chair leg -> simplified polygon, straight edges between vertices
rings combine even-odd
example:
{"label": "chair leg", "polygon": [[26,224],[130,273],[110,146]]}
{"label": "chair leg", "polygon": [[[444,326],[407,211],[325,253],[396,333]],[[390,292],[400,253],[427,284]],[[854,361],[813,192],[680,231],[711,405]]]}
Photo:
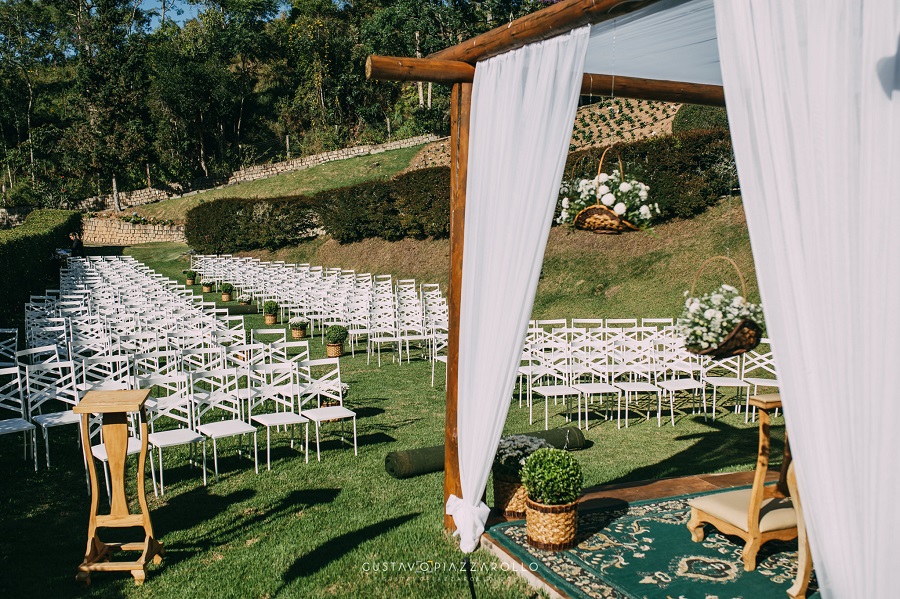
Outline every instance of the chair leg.
{"label": "chair leg", "polygon": [[253,434],[254,436],[254,459],[255,473],[258,474],[258,444],[257,433],[255,430]]}
{"label": "chair leg", "polygon": [[705,524],[700,519],[698,514],[695,509],[692,509],[690,519],[687,525],[687,527],[691,534],[692,540],[695,542],[702,542],[705,536]]}
{"label": "chair leg", "polygon": [[670,395],[670,411],[671,423],[674,428],[675,423],[674,414],[674,391],[672,391]]}
{"label": "chair leg", "polygon": [[49,431],[47,428],[43,428],[44,437],[45,441],[45,447],[46,459],[48,470],[50,467],[49,441]]}
{"label": "chair leg", "polygon": [[218,483],[219,476],[217,462],[217,447],[216,438],[213,438],[214,462],[215,478]]}
{"label": "chair leg", "polygon": [[353,421],[353,426],[354,448],[354,455],[358,457],[357,440],[357,439],[356,416],[354,414]]}
{"label": "chair leg", "polygon": [[305,450],[305,463],[308,463],[309,459],[309,423],[308,420],[305,424],[305,436],[304,440]]}
{"label": "chair leg", "polygon": [[318,419],[315,423],[316,433],[316,443],[317,457],[317,461],[321,461],[320,452],[320,441],[319,428],[319,424]]}
{"label": "chair leg", "polygon": [[207,457],[206,448],[206,442],[205,437],[202,441],[203,446],[202,451],[203,449],[203,483],[205,487],[207,484],[207,464],[206,455]]}
{"label": "chair leg", "polygon": [[755,571],[757,565],[756,562],[757,554],[761,546],[761,544],[758,538],[751,538],[746,543],[742,554],[742,558],[744,563],[744,571]]}
{"label": "chair leg", "polygon": [[156,478],[153,455],[153,449],[151,448],[149,452],[149,458],[151,469],[151,477],[154,494],[157,498],[159,495],[157,489],[157,485]]}
{"label": "chair leg", "polygon": [[267,454],[267,471],[271,471],[270,447],[270,435],[271,427],[266,427],[267,437],[267,446],[266,450]]}

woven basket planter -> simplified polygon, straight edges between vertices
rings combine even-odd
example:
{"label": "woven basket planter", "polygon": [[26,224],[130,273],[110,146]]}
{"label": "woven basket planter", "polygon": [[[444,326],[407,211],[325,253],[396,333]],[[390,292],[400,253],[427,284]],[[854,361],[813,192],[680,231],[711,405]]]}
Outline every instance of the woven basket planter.
{"label": "woven basket planter", "polygon": [[276,315],[274,314],[265,314],[264,317],[264,321],[266,325],[272,325],[276,324]]}
{"label": "woven basket planter", "polygon": [[330,358],[334,358],[342,356],[344,352],[344,348],[343,343],[327,343],[326,346],[326,356]]}
{"label": "woven basket planter", "polygon": [[525,518],[527,494],[523,484],[518,480],[512,480],[507,478],[499,477],[495,473],[493,479],[494,503],[495,508],[503,511],[504,516],[510,519],[520,519]]}
{"label": "woven basket planter", "polygon": [[231,300],[231,294],[225,293],[223,293],[221,297],[222,302],[230,302]]}
{"label": "woven basket planter", "polygon": [[193,286],[195,283],[195,279],[186,279],[186,285],[189,286]]}
{"label": "woven basket planter", "polygon": [[[703,349],[696,347],[686,347],[687,351],[695,354],[708,356],[714,359],[723,359],[736,356],[755,348],[762,340],[762,330],[756,322],[743,318],[726,337],[714,347]],[[724,256],[715,256],[704,261],[695,275],[689,295],[693,297],[698,279],[705,267],[714,260],[722,260],[728,262],[736,271],[740,280],[743,298],[747,298],[747,289],[746,282],[739,267],[731,258]]]}
{"label": "woven basket planter", "polygon": [[574,546],[577,530],[577,501],[568,504],[558,505],[547,505],[534,502],[526,498],[526,524],[527,540],[530,545],[538,549],[549,551],[558,551],[568,549]]}
{"label": "woven basket planter", "polygon": [[297,329],[291,328],[291,338],[297,340],[306,338],[306,329]]}
{"label": "woven basket planter", "polygon": [[210,285],[206,285],[202,286],[202,292],[205,293],[211,293],[212,291],[212,286]]}
{"label": "woven basket planter", "polygon": [[240,300],[239,305],[246,306],[250,304],[250,302],[245,301],[241,301]]}

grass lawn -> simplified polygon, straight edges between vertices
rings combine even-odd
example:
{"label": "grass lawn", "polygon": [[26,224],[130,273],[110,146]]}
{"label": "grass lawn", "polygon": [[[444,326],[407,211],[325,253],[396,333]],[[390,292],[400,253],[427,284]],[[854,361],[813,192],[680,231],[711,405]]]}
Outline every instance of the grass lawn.
{"label": "grass lawn", "polygon": [[326,163],[319,166],[259,180],[208,190],[195,194],[140,206],[132,209],[142,216],[163,219],[171,219],[182,224],[188,210],[202,202],[225,197],[266,198],[310,194],[324,190],[347,186],[374,179],[387,179],[406,168],[422,146],[407,148]]}
{"label": "grass lawn", "polygon": [[[261,473],[254,474],[251,460],[237,455],[233,440],[219,445],[221,479],[203,487],[199,470],[187,466],[187,450],[165,449],[167,493],[164,498],[149,497],[153,525],[168,552],[162,566],[151,567],[144,588],[135,587],[129,577],[117,573],[95,574],[91,588],[79,588],[73,577],[84,553],[88,506],[82,459],[76,445],[75,430],[55,430],[51,437],[52,470],[42,465],[37,475],[21,457],[21,438],[9,435],[0,437],[2,471],[0,533],[0,597],[55,597],[80,596],[119,597],[468,597],[465,576],[446,570],[462,561],[453,539],[442,528],[442,473],[397,481],[386,474],[382,465],[387,451],[439,444],[443,439],[443,384],[431,388],[429,362],[366,364],[365,354],[342,358],[342,379],[352,386],[347,405],[358,413],[359,457],[337,439],[338,424],[326,425],[321,462],[304,463],[301,454],[288,448],[284,433],[275,435],[272,470],[265,471],[264,436],[261,432]],[[678,413],[676,426],[657,428],[654,416],[647,422],[634,413],[631,428],[618,430],[614,421],[602,421],[596,408],[586,449],[574,454],[584,467],[587,485],[752,468],[756,458],[757,428],[725,409],[714,423],[687,411]],[[538,595],[515,575],[499,569],[499,562],[479,550],[473,557],[477,597],[516,598]],[[184,245],[160,244],[127,250],[159,272],[182,279]],[[539,422],[529,426],[528,413],[513,397],[505,433],[525,432],[542,428]],[[436,574],[407,570],[429,560],[443,565],[445,572]],[[562,406],[551,406],[551,426],[563,426]],[[261,314],[247,317],[247,327],[262,327]],[[325,355],[323,345],[312,340],[313,358]],[[783,437],[783,420],[777,419],[772,436]]]}

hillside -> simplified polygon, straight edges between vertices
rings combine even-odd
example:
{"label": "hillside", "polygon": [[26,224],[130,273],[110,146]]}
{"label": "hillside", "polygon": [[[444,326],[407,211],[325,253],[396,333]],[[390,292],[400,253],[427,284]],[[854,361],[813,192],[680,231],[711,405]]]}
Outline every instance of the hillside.
{"label": "hillside", "polygon": [[[691,220],[673,222],[657,227],[654,231],[631,233],[619,236],[604,236],[555,226],[550,234],[534,309],[535,318],[588,317],[645,317],[678,316],[683,302],[683,292],[688,289],[699,264],[706,258],[719,254],[729,255],[738,263],[748,281],[751,297],[759,299],[745,218],[740,198],[726,198],[707,212]],[[262,259],[351,268],[359,272],[388,273],[405,278],[412,277],[421,282],[439,282],[446,289],[448,278],[449,240],[437,240],[388,242],[377,239],[342,245],[333,240],[321,238],[301,245],[273,252],[259,251],[245,253]],[[186,246],[178,244],[150,244],[128,248],[127,252],[167,275],[181,277],[181,270],[187,267]],[[723,281],[737,285],[737,275],[718,265],[705,273],[698,284],[698,290],[709,290]]]}

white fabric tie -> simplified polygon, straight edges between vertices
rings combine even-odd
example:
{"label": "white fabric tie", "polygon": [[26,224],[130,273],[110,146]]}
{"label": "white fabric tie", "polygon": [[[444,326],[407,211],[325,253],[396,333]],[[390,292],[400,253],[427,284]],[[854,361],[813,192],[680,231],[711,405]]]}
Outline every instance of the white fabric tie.
{"label": "white fabric tie", "polygon": [[476,549],[490,513],[490,508],[480,500],[477,505],[470,504],[455,495],[450,495],[447,502],[446,512],[453,517],[456,528],[454,536],[460,536],[460,549],[466,553],[471,553]]}

